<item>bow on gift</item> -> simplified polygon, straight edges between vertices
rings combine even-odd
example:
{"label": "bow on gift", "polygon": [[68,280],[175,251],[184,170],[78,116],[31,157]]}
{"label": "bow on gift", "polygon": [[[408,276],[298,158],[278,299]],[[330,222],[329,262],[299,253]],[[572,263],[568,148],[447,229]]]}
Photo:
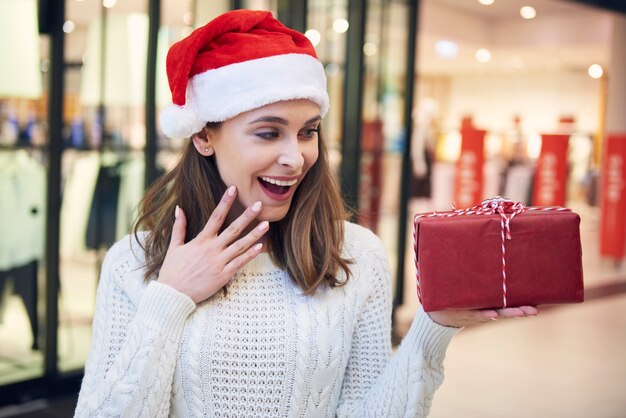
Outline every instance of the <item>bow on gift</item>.
{"label": "bow on gift", "polygon": [[417,228],[416,221],[421,218],[438,217],[451,217],[467,215],[500,215],[501,233],[502,273],[502,287],[503,307],[507,308],[506,267],[506,240],[511,240],[512,238],[510,227],[510,223],[514,217],[526,211],[571,211],[571,209],[559,206],[543,207],[526,207],[520,202],[515,202],[503,197],[498,196],[485,200],[479,205],[464,209],[455,209],[451,212],[441,213],[436,212],[416,215],[414,219],[415,228],[414,233],[414,251],[416,270],[416,283],[418,296],[421,302],[419,263],[417,257]]}

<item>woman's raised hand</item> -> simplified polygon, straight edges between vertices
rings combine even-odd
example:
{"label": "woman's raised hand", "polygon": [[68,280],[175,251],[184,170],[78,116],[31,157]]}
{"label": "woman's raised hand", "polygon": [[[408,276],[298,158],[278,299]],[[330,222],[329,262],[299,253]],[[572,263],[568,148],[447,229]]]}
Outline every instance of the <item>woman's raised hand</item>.
{"label": "woman's raised hand", "polygon": [[185,244],[186,218],[182,209],[178,209],[172,232],[171,241],[157,280],[187,295],[196,303],[206,300],[223,287],[234,275],[242,267],[260,253],[263,244],[258,242],[269,229],[269,223],[265,221],[261,222],[251,231],[240,237],[241,233],[257,216],[261,209],[261,202],[257,202],[248,208],[221,233],[219,233],[236,198],[236,187],[231,185],[224,195],[201,232],[193,239]]}
{"label": "woman's raised hand", "polygon": [[536,307],[530,306],[522,306],[520,307],[498,309],[472,310],[445,310],[428,313],[432,320],[441,325],[455,327],[464,327],[502,318],[512,318],[533,317],[538,315],[539,311]]}

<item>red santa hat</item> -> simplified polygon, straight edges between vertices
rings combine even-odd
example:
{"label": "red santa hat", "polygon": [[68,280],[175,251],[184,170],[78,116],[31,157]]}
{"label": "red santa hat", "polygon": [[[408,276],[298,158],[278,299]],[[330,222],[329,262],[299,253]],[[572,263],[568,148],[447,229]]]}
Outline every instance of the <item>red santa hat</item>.
{"label": "red santa hat", "polygon": [[170,138],[188,138],[199,131],[209,122],[222,122],[243,112],[283,100],[298,99],[308,99],[319,104],[322,116],[327,112],[329,105],[324,69],[310,41],[301,33],[286,27],[272,16],[271,12],[240,9],[225,13],[192,32],[188,37],[174,44],[168,52],[166,67],[173,104],[165,108],[160,115],[160,122],[163,132]]}

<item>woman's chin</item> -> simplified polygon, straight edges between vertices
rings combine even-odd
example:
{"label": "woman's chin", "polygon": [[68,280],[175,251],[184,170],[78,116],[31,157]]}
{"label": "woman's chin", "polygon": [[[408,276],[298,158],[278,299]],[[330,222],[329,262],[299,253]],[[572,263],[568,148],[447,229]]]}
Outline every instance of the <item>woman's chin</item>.
{"label": "woman's chin", "polygon": [[272,208],[264,207],[263,209],[257,218],[260,221],[277,222],[282,220],[286,217],[289,208]]}

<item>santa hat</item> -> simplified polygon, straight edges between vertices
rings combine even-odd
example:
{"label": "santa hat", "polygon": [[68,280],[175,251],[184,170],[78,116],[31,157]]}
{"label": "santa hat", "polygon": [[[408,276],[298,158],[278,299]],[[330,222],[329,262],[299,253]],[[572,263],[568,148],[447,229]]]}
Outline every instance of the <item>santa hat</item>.
{"label": "santa hat", "polygon": [[319,104],[322,116],[328,111],[329,103],[324,70],[310,41],[301,33],[286,27],[272,16],[271,12],[240,9],[225,13],[192,32],[188,37],[174,44],[168,52],[166,67],[173,103],[162,111],[160,117],[161,128],[168,137],[177,139],[190,137],[201,130],[208,122],[222,122],[243,112],[283,100],[298,99],[308,99]]}

